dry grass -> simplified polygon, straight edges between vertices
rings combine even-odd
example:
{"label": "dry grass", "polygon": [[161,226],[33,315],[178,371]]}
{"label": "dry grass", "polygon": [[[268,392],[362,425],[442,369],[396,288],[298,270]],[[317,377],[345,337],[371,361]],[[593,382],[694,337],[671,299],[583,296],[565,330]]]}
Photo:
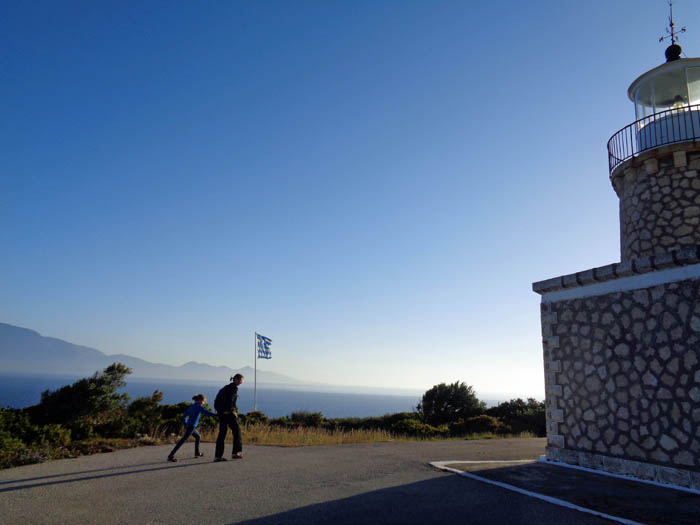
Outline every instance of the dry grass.
{"label": "dry grass", "polygon": [[[295,427],[289,428],[259,424],[251,424],[242,427],[243,445],[265,445],[289,447],[350,444],[355,443],[365,443],[399,441],[405,441],[410,439],[402,436],[397,436],[382,430],[356,430],[346,431],[307,427]],[[218,430],[201,432],[203,441],[215,441]],[[232,438],[230,432],[227,437],[227,442],[231,442]]]}
{"label": "dry grass", "polygon": [[[443,437],[425,438],[395,434],[382,430],[335,430],[311,427],[282,427],[257,423],[242,426],[243,441],[244,445],[262,445],[287,447],[354,444],[385,442],[433,441],[446,439],[455,440],[522,438],[537,437],[529,433],[503,435],[487,433],[473,434],[467,436],[447,438]],[[166,435],[164,431],[158,430],[152,436],[138,435],[133,439],[119,438],[95,438],[73,442],[65,446],[46,446],[16,450],[0,450],[0,469],[41,462],[54,459],[70,458],[134,447],[172,444],[180,440],[181,434]],[[215,442],[219,428],[199,428],[203,442]],[[229,431],[226,441],[231,444],[232,436]]]}
{"label": "dry grass", "polygon": [[[385,442],[398,442],[444,440],[444,437],[426,438],[393,434],[383,430],[337,430],[309,427],[293,427],[289,428],[260,424],[251,424],[242,426],[243,445],[262,445],[290,447],[351,444]],[[516,438],[535,437],[528,433],[517,435],[500,435],[489,433],[481,433],[455,438],[447,438],[460,440]],[[203,441],[212,442],[216,440],[218,429],[213,429],[205,431],[200,431]],[[230,443],[232,439],[231,433],[229,431],[226,441]]]}

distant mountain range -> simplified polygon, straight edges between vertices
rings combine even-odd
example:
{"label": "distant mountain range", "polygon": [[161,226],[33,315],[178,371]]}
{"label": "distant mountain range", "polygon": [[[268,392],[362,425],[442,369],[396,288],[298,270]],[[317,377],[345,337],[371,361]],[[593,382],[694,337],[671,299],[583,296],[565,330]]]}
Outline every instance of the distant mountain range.
{"label": "distant mountain range", "polygon": [[[224,381],[236,373],[242,373],[248,380],[253,378],[253,368],[249,367],[234,369],[224,366],[216,366],[192,361],[180,366],[174,366],[151,362],[124,354],[107,355],[96,349],[73,344],[56,338],[42,336],[36,331],[7,324],[0,322],[0,369],[1,373],[20,374],[83,375],[89,376],[115,362],[120,362],[132,369],[131,378],[147,378]],[[302,385],[301,381],[279,374],[257,370],[257,381],[263,383],[292,385]]]}

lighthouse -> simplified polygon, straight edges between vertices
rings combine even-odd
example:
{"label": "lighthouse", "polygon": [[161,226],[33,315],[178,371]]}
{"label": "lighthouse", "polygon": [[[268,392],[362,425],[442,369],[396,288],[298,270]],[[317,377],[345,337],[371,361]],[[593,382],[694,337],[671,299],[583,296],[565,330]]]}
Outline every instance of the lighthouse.
{"label": "lighthouse", "polygon": [[671,11],[669,36],[671,41],[662,64],[647,71],[632,82],[627,93],[634,107],[634,120],[615,133],[608,142],[609,177],[620,202],[620,262],[533,283],[533,290],[541,296],[541,320],[545,377],[547,429],[546,459],[700,490],[700,58],[682,58]]}
{"label": "lighthouse", "polygon": [[695,175],[695,165],[690,166],[689,155],[694,159],[695,146],[700,135],[700,58],[680,58],[682,48],[674,43],[666,51],[667,62],[637,77],[628,90],[628,96],[634,104],[636,120],[613,135],[607,144],[611,181],[620,201],[620,225],[621,257],[623,261],[656,254],[668,253],[675,250],[700,244],[700,202],[695,202],[695,193],[700,187],[700,183]]}

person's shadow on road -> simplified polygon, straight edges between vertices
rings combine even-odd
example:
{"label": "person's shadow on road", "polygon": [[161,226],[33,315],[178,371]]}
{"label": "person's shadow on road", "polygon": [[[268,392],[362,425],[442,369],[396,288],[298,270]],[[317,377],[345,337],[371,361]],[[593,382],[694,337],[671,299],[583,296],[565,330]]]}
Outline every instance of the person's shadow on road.
{"label": "person's shadow on road", "polygon": [[[72,472],[29,478],[1,481],[0,485],[21,484],[17,486],[5,487],[0,488],[0,493],[22,490],[45,486],[79,482],[84,481],[113,477],[131,475],[168,469],[175,469],[206,466],[211,465],[211,461],[199,461],[195,458],[192,458],[193,463],[183,464],[165,464],[161,462],[146,463],[82,471],[78,472]],[[65,479],[50,481],[41,481],[40,480],[41,480],[70,477],[69,479]],[[136,468],[136,470],[130,470],[115,472],[117,470],[132,469]],[[32,481],[40,481],[38,483],[27,483]],[[83,476],[84,474],[94,474],[96,475]],[[154,467],[152,468],[137,468],[139,467]],[[95,473],[104,472],[103,474],[97,474]],[[71,477],[72,476],[81,476],[83,477]]]}

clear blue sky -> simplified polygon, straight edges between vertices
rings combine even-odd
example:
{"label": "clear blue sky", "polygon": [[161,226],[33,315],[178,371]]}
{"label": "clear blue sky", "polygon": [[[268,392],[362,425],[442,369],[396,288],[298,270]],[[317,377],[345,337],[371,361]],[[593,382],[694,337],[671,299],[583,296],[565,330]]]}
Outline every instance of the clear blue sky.
{"label": "clear blue sky", "polygon": [[[606,141],[635,117],[625,89],[638,75],[662,62],[665,44],[658,44],[669,15],[666,0],[494,2],[454,1],[67,2],[7,0],[0,4],[0,243],[0,320],[102,350],[177,365],[192,360],[237,368],[252,364],[253,331],[272,337],[273,358],[259,367],[309,381],[424,390],[439,382],[465,381],[482,393],[544,396],[538,296],[531,291],[531,282],[619,261],[617,199],[608,181]],[[700,53],[700,1],[676,0],[676,22],[689,28],[680,41],[689,57]]]}

